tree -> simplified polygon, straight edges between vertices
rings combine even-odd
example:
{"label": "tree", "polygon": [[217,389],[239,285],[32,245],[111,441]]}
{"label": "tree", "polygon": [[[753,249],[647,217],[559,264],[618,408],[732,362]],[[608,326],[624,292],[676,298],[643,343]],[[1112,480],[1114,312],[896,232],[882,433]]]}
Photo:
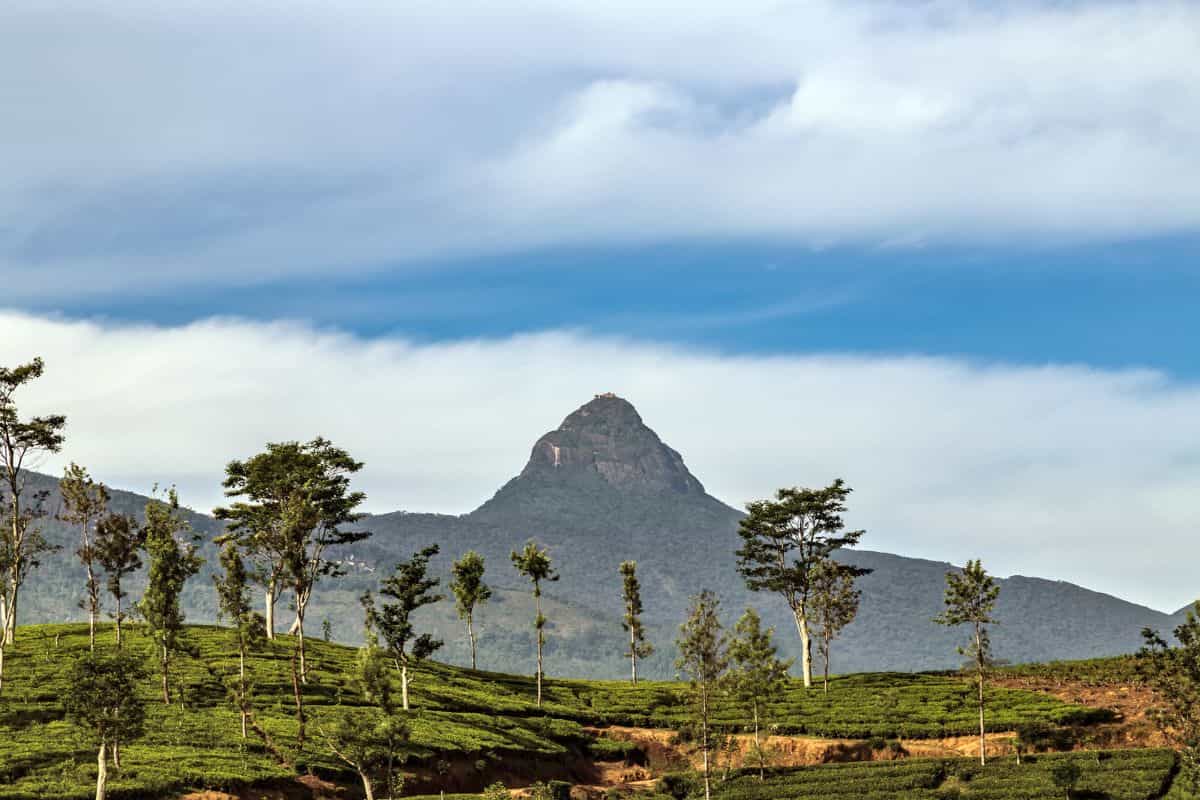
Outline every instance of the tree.
{"label": "tree", "polygon": [[297,637],[300,682],[307,682],[304,625],[306,610],[317,582],[323,577],[339,577],[345,574],[340,562],[324,557],[328,548],[358,542],[371,536],[368,531],[342,529],[362,518],[356,510],[366,497],[364,493],[350,490],[350,477],[364,466],[324,438],[319,437],[307,443],[289,442],[268,444],[265,451],[245,461],[232,461],[226,466],[225,496],[246,498],[213,511],[216,518],[228,521],[227,534],[221,538],[236,541],[257,565],[255,575],[266,587],[265,613],[268,638],[274,638],[274,606],[285,583],[291,590],[296,617],[291,630]]}
{"label": "tree", "polygon": [[105,800],[107,785],[107,750],[118,742],[136,739],[143,733],[145,708],[137,693],[137,684],[142,676],[138,660],[128,655],[99,656],[89,651],[77,660],[72,667],[64,701],[67,717],[98,746],[96,800]]}
{"label": "tree", "polygon": [[409,667],[435,653],[444,644],[427,633],[416,635],[412,614],[423,607],[440,601],[444,596],[434,592],[441,580],[427,576],[429,560],[440,551],[436,544],[416,552],[409,560],[397,563],[393,573],[382,581],[379,592],[383,596],[392,598],[393,602],[383,602],[377,612],[368,608],[368,618],[373,619],[389,653],[401,675],[402,709],[409,710]]}
{"label": "tree", "polygon": [[169,676],[170,656],[178,648],[178,637],[183,630],[184,616],[180,602],[180,595],[187,580],[198,572],[204,561],[197,553],[194,542],[183,542],[179,540],[192,532],[190,526],[181,515],[176,491],[172,487],[167,494],[167,501],[152,500],[146,505],[144,531],[145,548],[150,562],[146,590],[137,608],[144,619],[159,650],[162,685],[163,704],[170,704]]}
{"label": "tree", "polygon": [[265,637],[265,629],[263,617],[252,610],[248,585],[248,577],[243,560],[236,546],[232,543],[227,543],[221,548],[220,559],[224,574],[214,574],[213,579],[218,597],[219,614],[231,622],[238,646],[239,668],[237,681],[232,690],[233,699],[240,712],[242,738],[246,739],[250,705],[246,666],[246,655],[250,649],[259,645]]}
{"label": "tree", "polygon": [[[385,713],[377,709],[354,708],[331,713],[320,722],[318,729],[331,753],[356,771],[362,783],[366,800],[375,800],[374,787],[379,769],[393,761],[395,754],[408,742],[409,728],[407,721],[401,717]],[[391,797],[394,787],[389,786],[387,790]]]}
{"label": "tree", "polygon": [[623,578],[624,619],[622,627],[629,635],[629,645],[625,655],[631,660],[631,682],[636,685],[638,681],[638,660],[648,658],[654,651],[653,645],[646,641],[644,627],[641,620],[643,608],[640,592],[640,584],[636,573],[637,565],[635,561],[625,561],[620,564],[619,571]]}
{"label": "tree", "polygon": [[80,545],[75,554],[86,569],[85,599],[79,605],[88,612],[90,649],[94,652],[96,628],[101,608],[101,587],[97,571],[97,558],[95,542],[96,525],[106,512],[110,496],[105,486],[92,480],[85,468],[71,463],[65,470],[59,485],[63,508],[59,515],[62,521],[80,527]]}
{"label": "tree", "polygon": [[1149,714],[1161,731],[1180,753],[1181,771],[1176,783],[1200,795],[1200,715],[1196,714],[1200,706],[1200,601],[1196,601],[1186,614],[1184,622],[1173,631],[1180,646],[1173,648],[1156,632],[1148,628],[1141,632],[1146,643],[1138,655],[1138,674],[1154,691],[1157,701]]}
{"label": "tree", "polygon": [[106,575],[106,587],[114,599],[115,609],[112,615],[115,626],[116,645],[120,649],[122,642],[121,632],[123,619],[122,600],[127,594],[123,587],[123,577],[144,566],[139,554],[144,544],[145,530],[131,517],[113,512],[109,512],[99,519],[96,525],[96,535],[94,543],[96,561]]}
{"label": "tree", "polygon": [[[810,618],[810,600],[815,570],[838,549],[857,545],[865,531],[845,531],[842,518],[851,489],[839,478],[823,489],[785,488],[777,490],[774,500],[755,501],[747,504],[747,514],[738,525],[743,546],[737,551],[738,569],[752,591],[770,591],[782,595],[792,612],[801,642],[804,687],[809,688],[812,682],[812,664]],[[856,576],[867,574],[870,570],[845,565],[844,569]]]}
{"label": "tree", "polygon": [[719,616],[719,601],[712,592],[706,590],[692,597],[687,619],[680,629],[680,635],[676,642],[680,654],[675,666],[689,680],[696,721],[700,727],[705,799],[711,799],[710,758],[711,743],[710,724],[712,698],[728,665],[726,642]]}
{"label": "tree", "polygon": [[30,362],[13,368],[0,367],[0,500],[3,504],[0,514],[0,689],[3,685],[4,649],[14,641],[20,590],[30,571],[38,567],[41,554],[57,549],[47,541],[35,523],[44,515],[45,491],[34,492],[27,503],[22,502],[29,468],[41,456],[59,452],[64,441],[65,415],[37,416],[22,420],[13,397],[17,390],[43,375],[44,363],[39,357]]}
{"label": "tree", "polygon": [[773,640],[773,628],[762,629],[760,615],[752,608],[748,608],[735,625],[733,638],[729,642],[727,651],[730,667],[727,682],[732,695],[750,709],[753,728],[755,752],[759,764],[760,780],[765,778],[766,757],[760,741],[761,716],[767,702],[785,689],[791,661],[779,660]]}
{"label": "tree", "polygon": [[476,636],[474,628],[474,614],[477,608],[487,602],[492,597],[492,590],[483,580],[485,568],[484,558],[472,549],[452,564],[452,576],[450,588],[455,597],[457,612],[460,618],[466,620],[471,653],[471,669],[477,669],[476,652]]}
{"label": "tree", "polygon": [[543,662],[544,633],[547,620],[541,610],[542,583],[558,581],[559,575],[552,569],[552,562],[547,549],[538,547],[534,541],[529,540],[521,552],[512,551],[510,556],[513,564],[519,573],[529,579],[533,586],[533,595],[535,603],[536,659],[536,700],[538,709],[542,704]]}
{"label": "tree", "polygon": [[817,632],[818,648],[823,664],[823,690],[828,695],[830,667],[830,654],[833,640],[837,639],[843,629],[853,622],[857,614],[862,593],[855,588],[856,575],[835,561],[825,560],[814,570],[812,583],[811,602],[813,621]]}
{"label": "tree", "polygon": [[939,624],[950,626],[967,625],[972,626],[972,637],[968,646],[958,648],[959,653],[969,658],[975,670],[979,724],[980,763],[986,764],[985,744],[985,674],[991,663],[990,641],[987,626],[996,622],[992,615],[999,589],[994,580],[984,569],[979,560],[969,561],[961,572],[950,572],[946,574],[945,611],[934,620]]}
{"label": "tree", "polygon": [[1065,791],[1066,800],[1071,800],[1075,789],[1082,776],[1082,769],[1073,757],[1064,757],[1051,767],[1051,779],[1056,787]]}

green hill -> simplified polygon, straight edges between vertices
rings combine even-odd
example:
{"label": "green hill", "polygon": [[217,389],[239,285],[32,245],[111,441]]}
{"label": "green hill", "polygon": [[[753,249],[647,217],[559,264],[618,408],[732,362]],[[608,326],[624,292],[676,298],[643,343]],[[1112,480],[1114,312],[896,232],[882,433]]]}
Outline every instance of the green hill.
{"label": "green hill", "polygon": [[[154,679],[145,680],[144,694],[150,713],[146,737],[124,747],[123,768],[110,782],[110,797],[161,798],[201,789],[244,790],[294,785],[295,777],[309,773],[353,787],[353,775],[327,751],[320,737],[321,722],[334,710],[365,705],[355,678],[356,649],[315,640],[310,647],[310,680],[303,690],[310,717],[309,743],[298,748],[289,677],[290,640],[285,637],[255,653],[249,662],[258,732],[242,741],[236,713],[227,699],[223,681],[236,671],[236,654],[230,630],[190,626],[172,676],[177,702],[163,706]],[[680,683],[647,681],[636,686],[616,681],[551,680],[543,709],[536,708],[531,679],[429,663],[418,669],[413,686],[412,742],[405,766],[412,791],[476,791],[498,779],[516,785],[551,779],[594,784],[603,759],[636,757],[629,746],[603,736],[604,726],[617,725],[674,730],[686,726],[685,687]],[[68,663],[87,648],[86,624],[21,627],[9,657],[0,705],[0,800],[90,798],[95,778],[95,754],[62,717]],[[792,685],[771,705],[766,718],[775,733],[830,737],[916,740],[971,733],[975,722],[967,685],[954,676],[919,674],[862,674],[835,678],[828,696]],[[989,693],[990,729],[1002,731],[1024,722],[1081,726],[1103,723],[1112,716],[1103,710],[1066,704],[1040,693],[997,688]],[[915,760],[899,766],[877,765],[864,781],[904,781],[929,771]],[[715,709],[716,722],[731,730],[742,726],[744,717],[725,701]],[[150,641],[131,624],[125,647],[152,659]],[[1161,784],[1172,759],[1159,755],[1136,762],[1143,773],[1156,763]],[[736,782],[721,790],[730,798],[762,797]],[[99,637],[99,648],[114,647],[107,625]],[[1122,755],[1102,767],[1111,771],[1130,756]],[[1004,782],[999,764],[987,779]]]}

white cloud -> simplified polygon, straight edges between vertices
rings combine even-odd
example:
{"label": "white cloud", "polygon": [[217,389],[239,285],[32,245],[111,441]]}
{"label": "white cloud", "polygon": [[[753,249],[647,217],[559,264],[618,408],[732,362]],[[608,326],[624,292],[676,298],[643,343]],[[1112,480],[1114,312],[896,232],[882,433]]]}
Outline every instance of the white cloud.
{"label": "white cloud", "polygon": [[282,3],[158,3],[16,2],[0,7],[0,152],[5,153],[5,179],[0,189],[0,273],[21,273],[23,297],[261,280],[552,245],[704,236],[783,236],[804,242],[1035,238],[1100,239],[1196,230],[1200,223],[1200,59],[1196,59],[1200,6],[1176,0],[1056,4],[929,2],[650,2]]}
{"label": "white cloud", "polygon": [[1175,382],[1156,372],[977,364],[936,358],[739,357],[561,332],[499,340],[420,345],[400,340],[366,340],[292,324],[265,324],[217,319],[178,328],[115,325],[4,313],[0,315],[0,365],[43,355],[48,373],[26,396],[26,412],[56,410],[70,415],[68,447],[46,470],[73,458],[116,487],[145,491],[154,483],[178,482],[185,501],[201,510],[217,503],[224,462],[256,452],[265,441],[327,435],[367,463],[362,479],[372,510],[468,511],[521,469],[534,440],[595,393],[612,390],[634,402],[649,425],[679,451],[710,492],[736,506],[785,484],[816,484],[843,475],[855,489],[850,523],[868,528],[868,548],[959,562],[981,556],[994,571],[1064,578],[1172,611],[1197,595],[1194,571],[1200,473],[1200,385]]}

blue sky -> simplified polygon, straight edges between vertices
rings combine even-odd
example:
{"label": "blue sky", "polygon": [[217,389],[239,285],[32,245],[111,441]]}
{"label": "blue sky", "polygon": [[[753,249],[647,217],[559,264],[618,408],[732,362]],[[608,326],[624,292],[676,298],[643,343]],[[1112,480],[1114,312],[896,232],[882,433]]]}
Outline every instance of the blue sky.
{"label": "blue sky", "polygon": [[776,243],[679,241],[652,246],[540,250],[501,257],[426,264],[396,272],[384,268],[368,274],[142,294],[135,290],[97,297],[27,303],[27,309],[170,325],[187,323],[217,314],[265,320],[304,320],[368,337],[399,336],[424,341],[506,336],[549,329],[567,329],[693,345],[728,353],[811,353],[930,354],[1027,364],[1078,363],[1104,367],[1154,367],[1181,377],[1196,377],[1200,369],[1194,342],[1200,339],[1200,238],[1161,237],[1142,240],[1020,248],[1001,246],[914,247],[900,249],[814,248]]}
{"label": "blue sky", "polygon": [[[1059,576],[1171,610],[1194,598],[1200,475],[1200,326],[1194,309],[1200,296],[1200,6],[1187,0],[923,0],[562,0],[426,2],[255,0],[239,3],[33,0],[0,4],[0,364],[45,355],[49,373],[28,402],[73,420],[65,453],[122,489],[174,482],[198,509],[216,503],[223,464],[270,441],[327,434],[368,462],[362,476],[372,510],[469,511],[520,469],[531,442],[600,390],[629,397],[716,496],[736,506],[780,487],[845,477],[856,490],[852,516],[876,549],[959,562],[981,556],[999,572]],[[1130,519],[1162,546],[1129,552]]]}

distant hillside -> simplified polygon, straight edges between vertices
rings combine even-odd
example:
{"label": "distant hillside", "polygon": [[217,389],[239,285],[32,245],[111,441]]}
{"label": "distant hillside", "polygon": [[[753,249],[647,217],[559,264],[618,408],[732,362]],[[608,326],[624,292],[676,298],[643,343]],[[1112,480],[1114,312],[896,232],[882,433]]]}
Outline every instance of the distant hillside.
{"label": "distant hillside", "polygon": [[[792,620],[777,597],[746,593],[734,566],[738,512],[709,495],[678,454],[646,426],[631,403],[611,395],[599,395],[535,442],[525,468],[475,511],[458,516],[398,512],[370,517],[362,523],[375,536],[340,554],[351,566],[350,576],[319,589],[309,615],[311,634],[319,634],[323,618],[331,620],[335,639],[354,643],[361,635],[361,615],[355,598],[398,559],[429,543],[440,544],[443,556],[433,565],[445,575],[451,559],[472,548],[484,554],[497,596],[481,615],[481,667],[519,672],[531,667],[533,611],[527,587],[512,570],[508,553],[532,537],[549,546],[563,579],[548,587],[550,630],[547,667],[553,674],[589,677],[624,676],[618,563],[637,559],[642,578],[648,629],[659,651],[646,664],[648,675],[672,675],[673,642],[689,596],[705,587],[720,593],[730,618],[753,603],[777,629],[782,647],[793,655],[799,651]],[[863,609],[834,651],[834,671],[941,669],[956,666],[962,634],[931,623],[940,608],[947,564],[867,551],[846,551],[841,558],[876,570],[862,581]],[[997,656],[1010,661],[1089,658],[1135,651],[1143,626],[1170,631],[1177,618],[1065,582],[1013,576],[1003,581],[994,640]],[[82,619],[75,605],[83,579],[74,559],[74,533],[52,522],[48,531],[65,549],[45,562],[23,602],[24,622]],[[464,630],[448,601],[430,610],[427,621],[447,642],[441,657],[457,664],[468,659]],[[191,620],[206,623],[215,618],[215,603],[207,570],[189,587],[186,602]],[[140,510],[146,498],[117,491],[113,504],[123,510]],[[195,513],[193,523],[209,540],[220,527],[212,518]]]}

